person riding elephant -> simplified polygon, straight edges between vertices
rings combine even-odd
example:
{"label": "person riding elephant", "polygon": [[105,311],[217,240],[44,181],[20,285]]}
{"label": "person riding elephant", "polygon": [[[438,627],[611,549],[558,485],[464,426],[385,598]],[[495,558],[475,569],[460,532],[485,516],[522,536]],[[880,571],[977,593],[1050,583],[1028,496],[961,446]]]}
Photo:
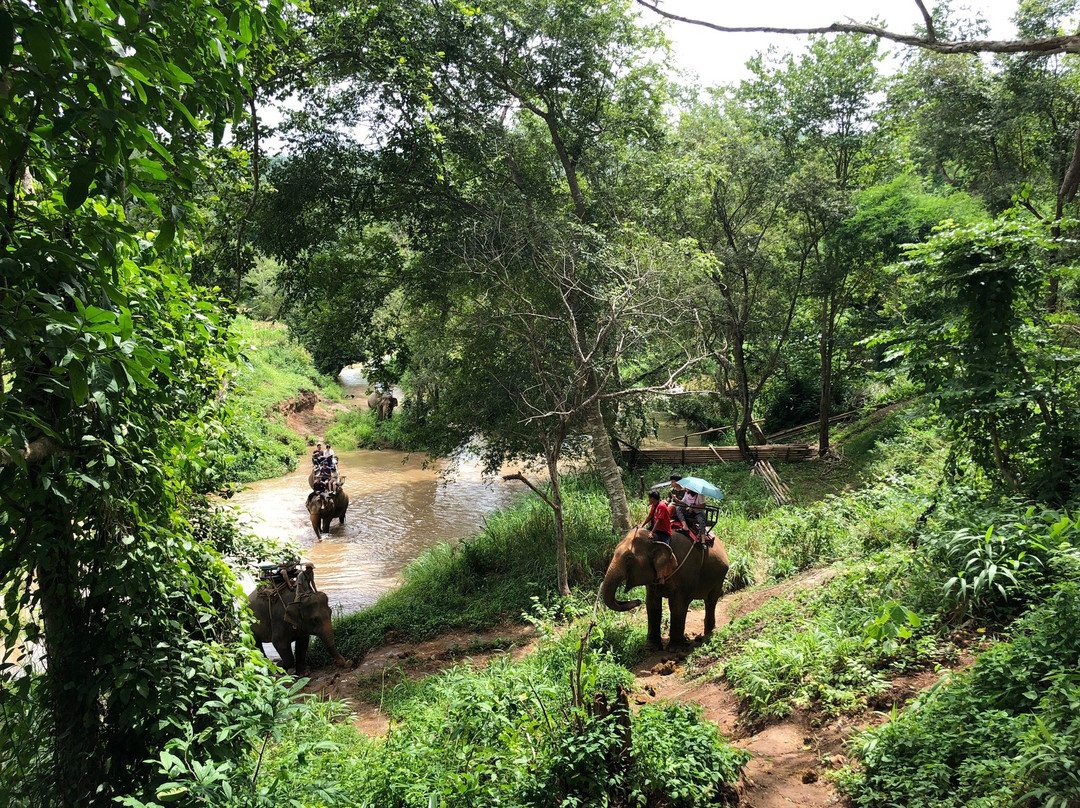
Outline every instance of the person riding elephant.
{"label": "person riding elephant", "polygon": [[346,520],[346,514],[349,504],[349,498],[342,485],[343,480],[339,478],[332,481],[328,490],[324,491],[314,491],[308,495],[306,506],[309,513],[310,521],[318,540],[325,533],[329,533],[331,523],[334,518],[339,519],[339,524],[344,524]]}
{"label": "person riding elephant", "polygon": [[337,479],[337,474],[328,469],[322,468],[313,468],[308,477],[309,486],[313,489],[317,488],[317,483],[321,480],[324,484],[331,483]]}
{"label": "person riding elephant", "polygon": [[270,642],[281,657],[281,667],[287,670],[294,669],[297,675],[304,674],[307,666],[307,653],[311,635],[318,636],[326,646],[336,666],[343,667],[348,665],[347,660],[336,650],[327,595],[314,589],[313,577],[310,567],[304,566],[292,586],[284,582],[276,586],[264,584],[249,595],[249,603],[254,617],[252,633],[258,648],[265,654],[264,643]]}
{"label": "person riding elephant", "polygon": [[624,584],[627,590],[642,585],[646,586],[647,631],[647,646],[652,649],[662,648],[661,627],[663,599],[667,598],[670,614],[670,635],[669,648],[686,644],[685,631],[686,615],[692,600],[703,599],[705,606],[705,637],[711,636],[716,624],[715,611],[729,567],[729,559],[721,541],[716,540],[711,547],[694,541],[682,533],[673,533],[669,545],[651,540],[648,529],[636,528],[629,531],[615,549],[601,586],[601,596],[608,609],[626,611],[640,606],[641,600],[619,601],[616,597],[617,590]]}
{"label": "person riding elephant", "polygon": [[399,404],[398,400],[390,393],[382,393],[375,391],[370,394],[367,400],[368,408],[376,413],[377,421],[391,420],[394,408]]}

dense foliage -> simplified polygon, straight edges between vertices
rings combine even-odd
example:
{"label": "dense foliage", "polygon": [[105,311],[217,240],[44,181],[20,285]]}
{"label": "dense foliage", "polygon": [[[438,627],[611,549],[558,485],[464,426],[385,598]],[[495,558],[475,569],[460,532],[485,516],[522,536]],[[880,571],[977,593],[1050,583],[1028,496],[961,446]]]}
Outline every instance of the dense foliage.
{"label": "dense foliage", "polygon": [[[472,629],[591,584],[632,515],[617,449],[648,434],[654,408],[725,426],[747,460],[769,430],[815,420],[820,464],[786,473],[800,497],[780,508],[743,466],[698,469],[730,491],[716,532],[731,546],[731,588],[782,580],[827,563],[843,566],[821,591],[774,603],[719,633],[698,660],[730,683],[757,718],[805,707],[839,712],[873,703],[889,672],[951,660],[956,628],[984,627],[1008,637],[965,675],[859,743],[863,767],[846,785],[860,804],[1070,804],[1076,801],[1076,517],[1080,456],[1080,286],[1076,258],[1080,67],[1062,55],[914,56],[883,78],[878,43],[864,36],[814,37],[798,56],[771,52],[751,60],[749,80],[705,93],[672,77],[664,33],[636,16],[629,0],[356,3],[229,0],[37,2],[0,2],[0,587],[4,649],[41,648],[0,668],[0,794],[11,805],[367,803],[692,805],[718,803],[743,761],[691,712],[676,707],[642,710],[629,748],[612,714],[586,708],[581,682],[567,683],[577,624],[521,664],[450,673],[398,699],[403,729],[384,741],[350,740],[329,707],[290,727],[296,704],[248,642],[229,559],[264,551],[213,512],[210,495],[226,481],[272,475],[292,465],[304,439],[285,430],[277,405],[327,373],[363,360],[370,381],[402,385],[407,400],[389,427],[357,416],[336,426],[343,443],[475,449],[493,470],[507,459],[541,458],[549,475],[537,502],[492,518],[481,537],[434,552],[407,571],[402,590],[340,626],[342,648],[357,656],[393,631],[418,639],[449,625]],[[586,666],[587,685],[614,700],[634,633],[605,625]],[[1076,1],[1021,0],[1014,20],[1023,38],[1075,29]],[[835,428],[832,410],[919,396],[928,407]],[[258,107],[272,92],[296,100],[277,134],[284,152],[267,162]],[[971,38],[983,32],[943,3],[924,19],[942,35]],[[308,355],[277,330],[233,319],[238,307],[286,320]],[[559,462],[590,458],[598,477],[564,478]]]}
{"label": "dense foliage", "polygon": [[228,761],[271,725],[283,698],[246,639],[236,604],[237,584],[216,549],[197,535],[198,512],[206,507],[200,496],[225,454],[219,392],[235,346],[226,336],[227,305],[189,283],[184,270],[190,207],[185,198],[205,167],[204,152],[240,116],[259,70],[242,66],[254,54],[270,55],[287,30],[280,3],[221,5],[197,0],[145,6],[102,0],[92,3],[5,3],[0,9],[0,155],[3,375],[0,391],[0,474],[4,505],[0,520],[0,585],[6,648],[25,638],[44,643],[43,671],[26,658],[0,672],[4,738],[0,783],[5,805],[105,805],[122,794],[151,792],[159,774],[146,761],[148,751],[183,743],[189,761]]}

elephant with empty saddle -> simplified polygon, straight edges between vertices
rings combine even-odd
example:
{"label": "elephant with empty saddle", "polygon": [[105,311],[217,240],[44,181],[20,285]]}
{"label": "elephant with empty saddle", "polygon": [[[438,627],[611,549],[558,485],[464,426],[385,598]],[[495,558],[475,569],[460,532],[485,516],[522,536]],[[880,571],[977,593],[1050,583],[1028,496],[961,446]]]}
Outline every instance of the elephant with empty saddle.
{"label": "elephant with empty saddle", "polygon": [[673,532],[670,546],[651,540],[649,530],[637,527],[627,533],[615,550],[601,586],[601,595],[608,608],[619,611],[626,611],[640,606],[641,600],[619,601],[616,597],[617,590],[624,585],[627,590],[642,585],[646,586],[647,632],[647,646],[653,649],[661,648],[661,629],[663,598],[667,598],[670,612],[670,647],[686,645],[685,629],[686,617],[691,601],[703,598],[705,607],[704,629],[706,637],[714,631],[716,620],[715,611],[729,567],[729,560],[723,544],[717,539],[710,546],[695,541],[683,533]]}
{"label": "elephant with empty saddle", "polygon": [[281,658],[281,666],[287,670],[294,669],[298,675],[306,671],[308,649],[311,635],[318,636],[326,646],[335,664],[343,668],[349,662],[336,650],[327,595],[315,589],[312,564],[302,564],[294,580],[287,570],[249,594],[249,602],[254,618],[252,633],[259,648],[265,653],[262,643],[271,642]]}

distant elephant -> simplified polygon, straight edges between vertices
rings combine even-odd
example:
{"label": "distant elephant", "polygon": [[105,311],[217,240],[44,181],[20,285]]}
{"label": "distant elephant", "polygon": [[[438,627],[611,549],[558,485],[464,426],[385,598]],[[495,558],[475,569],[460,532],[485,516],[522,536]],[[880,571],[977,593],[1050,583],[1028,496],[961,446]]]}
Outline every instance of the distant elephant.
{"label": "distant elephant", "polygon": [[[331,622],[331,611],[326,593],[315,591],[310,567],[303,567],[297,577],[294,589],[285,584],[261,586],[249,595],[249,602],[254,618],[252,633],[259,648],[265,653],[262,643],[271,642],[280,656],[282,668],[288,670],[293,668],[298,676],[306,671],[307,653],[311,635],[317,635],[327,647],[336,666],[343,667],[349,663],[336,649]],[[295,641],[295,658],[292,645]]]}
{"label": "distant elephant", "polygon": [[342,479],[335,482],[333,491],[319,493],[314,491],[308,495],[306,506],[309,513],[311,525],[319,540],[324,533],[329,533],[331,522],[335,518],[339,519],[339,524],[344,524],[346,513],[349,503],[349,498],[342,486]]}
{"label": "distant elephant", "polygon": [[370,410],[376,412],[377,421],[391,420],[394,408],[400,403],[391,393],[380,393],[376,391],[370,394],[367,400],[367,404]]}
{"label": "distant elephant", "polygon": [[[641,585],[646,585],[647,630],[647,646],[653,649],[662,648],[661,631],[663,598],[667,598],[670,612],[670,647],[686,645],[685,626],[687,611],[692,600],[703,599],[705,604],[705,636],[712,635],[716,622],[715,611],[729,567],[729,560],[723,544],[717,539],[711,548],[694,542],[687,536],[676,531],[672,535],[670,552],[665,544],[652,541],[646,528],[635,528],[627,533],[615,550],[601,586],[601,595],[609,610],[626,611],[640,606],[640,600],[618,601],[615,593],[623,584],[628,590]],[[666,579],[664,584],[657,583],[662,576]]]}

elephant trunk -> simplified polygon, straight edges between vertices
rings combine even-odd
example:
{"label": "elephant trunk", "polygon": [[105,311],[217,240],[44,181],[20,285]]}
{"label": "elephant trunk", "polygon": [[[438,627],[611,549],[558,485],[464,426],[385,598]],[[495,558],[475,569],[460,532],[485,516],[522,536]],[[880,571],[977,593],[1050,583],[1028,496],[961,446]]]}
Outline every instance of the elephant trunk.
{"label": "elephant trunk", "polygon": [[616,598],[617,589],[627,580],[627,576],[621,569],[614,558],[605,575],[601,588],[601,596],[607,608],[616,611],[629,611],[639,606],[641,601],[636,599],[625,601],[621,601]]}

